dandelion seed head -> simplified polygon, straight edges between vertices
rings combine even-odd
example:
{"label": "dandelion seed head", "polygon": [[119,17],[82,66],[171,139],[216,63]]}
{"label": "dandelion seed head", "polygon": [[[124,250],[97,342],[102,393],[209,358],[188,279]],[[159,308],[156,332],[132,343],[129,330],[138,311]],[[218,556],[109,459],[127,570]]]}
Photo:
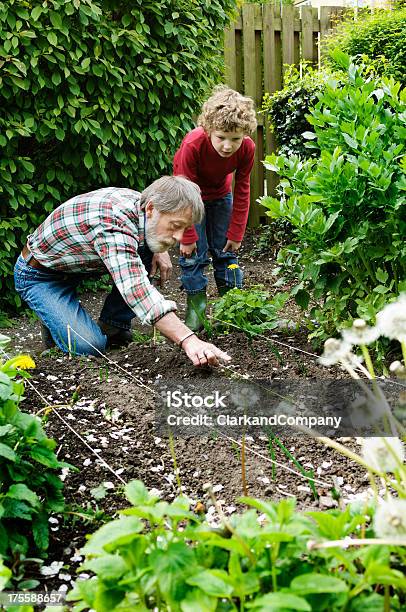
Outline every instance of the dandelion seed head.
{"label": "dandelion seed head", "polygon": [[381,472],[393,472],[400,467],[400,464],[403,464],[405,460],[405,452],[403,443],[398,437],[377,437],[375,438],[364,438],[362,441],[362,455],[365,461],[373,468]]}
{"label": "dandelion seed head", "polygon": [[[385,401],[374,397],[357,396],[354,401],[350,405],[350,417],[352,425],[356,430],[367,428],[380,419],[386,414],[386,408]],[[360,438],[362,444],[364,438]]]}
{"label": "dandelion seed head", "polygon": [[319,362],[323,365],[328,366],[336,364],[343,361],[351,361],[352,356],[351,351],[352,346],[347,342],[333,338],[330,338],[325,341],[324,346],[324,350],[323,355],[319,358]]}
{"label": "dandelion seed head", "polygon": [[383,538],[393,536],[403,537],[406,536],[406,499],[395,499],[393,498],[388,501],[382,501],[377,508],[374,518],[374,529],[377,537]]}
{"label": "dandelion seed head", "polygon": [[383,310],[377,314],[377,324],[382,335],[390,339],[397,340],[401,342],[406,342],[406,291],[400,295],[396,301],[385,306]]}
{"label": "dandelion seed head", "polygon": [[378,339],[380,335],[380,331],[378,327],[369,327],[363,319],[355,319],[353,322],[352,327],[347,329],[342,330],[342,336],[344,341],[350,344],[359,345],[361,344],[366,345],[370,344]]}

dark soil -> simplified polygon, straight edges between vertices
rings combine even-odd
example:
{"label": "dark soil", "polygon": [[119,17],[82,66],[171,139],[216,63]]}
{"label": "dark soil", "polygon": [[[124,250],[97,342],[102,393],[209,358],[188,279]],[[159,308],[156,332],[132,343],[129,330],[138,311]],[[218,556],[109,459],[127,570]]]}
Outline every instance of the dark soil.
{"label": "dark soil", "polygon": [[[251,380],[288,379],[327,379],[341,376],[340,371],[331,371],[319,365],[306,338],[306,330],[300,328],[300,312],[296,306],[289,304],[282,317],[294,320],[299,326],[298,330],[280,330],[250,341],[239,331],[215,338],[215,343],[231,355],[233,363],[228,367],[196,369],[179,349],[164,341],[141,345],[134,343],[125,349],[109,352],[109,361],[83,358],[70,359],[60,354],[42,356],[38,321],[27,317],[19,319],[15,328],[0,331],[13,337],[12,353],[29,352],[34,356],[37,366],[27,387],[23,410],[35,412],[47,406],[54,406],[47,414],[45,426],[47,435],[58,441],[58,457],[76,466],[79,470],[65,475],[65,495],[71,514],[53,517],[51,524],[51,544],[45,564],[48,568],[52,562],[64,562],[52,577],[33,572],[44,590],[69,589],[80,563],[79,550],[89,533],[127,504],[123,494],[123,482],[140,479],[150,488],[155,488],[164,499],[171,500],[179,493],[167,439],[154,429],[156,382],[180,380],[197,383],[227,380],[229,385],[247,375]],[[363,471],[344,457],[313,439],[299,435],[282,438],[283,443],[306,470],[312,469],[320,484],[316,485],[319,496],[316,500],[307,480],[281,450],[275,449],[276,460],[284,465],[273,470],[266,436],[247,437],[246,477],[249,495],[274,500],[293,495],[297,498],[299,509],[323,509],[336,506],[331,493],[332,486],[341,486],[343,501],[367,489],[368,483]],[[179,438],[174,441],[182,491],[195,502],[204,501],[210,522],[218,520],[202,486],[211,481],[227,515],[241,508],[236,499],[243,494],[239,445],[221,436]],[[250,256],[255,239],[252,235],[244,248],[240,264],[245,268],[246,286],[261,283],[272,289],[272,262],[266,257],[255,260]],[[105,294],[86,293],[82,297],[83,304],[97,317]],[[165,290],[179,305],[181,315],[184,307],[184,297],[180,290],[175,268],[174,279]],[[348,439],[346,443],[356,449],[356,441]],[[209,294],[215,296],[211,283]],[[90,450],[95,450],[104,463]]]}

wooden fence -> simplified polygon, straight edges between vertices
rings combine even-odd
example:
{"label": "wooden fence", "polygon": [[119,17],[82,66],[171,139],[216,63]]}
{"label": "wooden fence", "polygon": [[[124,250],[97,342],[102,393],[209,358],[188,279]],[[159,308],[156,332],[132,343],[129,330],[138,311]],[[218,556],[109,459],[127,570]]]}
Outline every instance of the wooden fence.
{"label": "wooden fence", "polygon": [[[264,92],[274,92],[282,88],[285,64],[299,64],[301,60],[307,60],[317,66],[320,61],[319,40],[331,31],[344,10],[342,7],[325,6],[318,9],[308,6],[297,8],[293,6],[275,6],[271,4],[246,4],[242,6],[238,19],[225,31],[225,82],[232,88],[252,97],[255,101],[257,110],[261,108]],[[258,128],[253,137],[256,143],[256,157],[251,179],[251,206],[248,226],[255,227],[260,224],[263,213],[256,200],[265,193],[274,193],[277,177],[274,173],[265,171],[261,160],[275,150],[274,138],[262,114],[258,114]]]}

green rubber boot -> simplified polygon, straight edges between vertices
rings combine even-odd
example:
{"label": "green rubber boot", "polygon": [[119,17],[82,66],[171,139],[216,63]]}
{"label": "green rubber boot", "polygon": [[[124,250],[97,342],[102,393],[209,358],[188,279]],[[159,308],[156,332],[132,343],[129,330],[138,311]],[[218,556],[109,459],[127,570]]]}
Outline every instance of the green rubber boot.
{"label": "green rubber boot", "polygon": [[195,294],[187,294],[187,307],[185,321],[186,326],[190,328],[191,330],[196,332],[202,330],[204,327],[203,321],[205,320],[206,309],[207,305],[207,296],[205,290]]}
{"label": "green rubber boot", "polygon": [[225,285],[217,284],[217,288],[219,296],[222,297],[232,289],[235,288],[230,286]]}

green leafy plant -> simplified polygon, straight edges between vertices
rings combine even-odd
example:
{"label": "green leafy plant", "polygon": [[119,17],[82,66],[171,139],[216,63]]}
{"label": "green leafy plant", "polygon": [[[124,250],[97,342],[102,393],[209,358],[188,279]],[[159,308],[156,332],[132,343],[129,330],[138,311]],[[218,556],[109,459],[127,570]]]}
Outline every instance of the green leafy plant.
{"label": "green leafy plant", "polygon": [[359,59],[372,66],[374,71],[382,75],[392,76],[404,85],[406,84],[406,10],[404,6],[398,10],[386,9],[375,9],[372,14],[369,8],[359,10],[358,18],[354,20],[353,12],[348,12],[348,18],[338,22],[333,34],[322,41],[325,59],[335,68],[340,68],[340,63],[334,60],[334,53],[329,56],[329,52],[339,50]]}
{"label": "green leafy plant", "polygon": [[184,135],[193,125],[193,117],[208,90],[222,73],[222,40],[224,28],[235,8],[235,0],[190,0],[135,1],[99,0],[55,0],[43,3],[28,3],[24,0],[0,2],[0,234],[0,309],[20,307],[20,299],[13,290],[12,268],[26,236],[59,204],[73,195],[107,185],[127,186],[139,190],[170,169],[172,156]]}
{"label": "green leafy plant", "polygon": [[307,117],[311,109],[317,104],[319,94],[323,91],[326,80],[333,75],[331,71],[315,69],[304,61],[300,67],[293,65],[288,67],[284,76],[284,88],[271,94],[266,93],[263,102],[262,111],[269,121],[270,129],[274,132],[279,153],[287,155],[295,154],[307,158],[314,156],[315,152],[307,147],[302,135],[306,131],[312,129]]}
{"label": "green leafy plant", "polygon": [[[0,363],[0,556],[12,567],[15,576],[19,575],[19,565],[32,561],[27,557],[28,553],[42,554],[47,550],[49,542],[48,520],[51,512],[60,512],[64,510],[63,484],[57,472],[63,467],[73,467],[58,460],[54,452],[56,445],[54,440],[47,438],[37,417],[23,412],[18,407],[23,398],[24,386],[22,378],[28,375],[22,368],[28,368],[36,366],[30,357],[21,355]],[[0,340],[0,346],[4,346],[8,339],[3,336]]]}
{"label": "green leafy plant", "polygon": [[278,172],[281,177],[279,189],[280,199],[264,197],[261,202],[270,218],[289,220],[295,241],[278,252],[279,272],[287,279],[296,281],[291,293],[305,310],[311,298],[323,304],[312,307],[310,318],[318,322],[311,336],[323,340],[352,316],[372,320],[379,309],[405,286],[406,268],[405,168],[404,145],[406,131],[404,119],[406,95],[400,84],[389,78],[379,79],[366,72],[364,67],[355,65],[343,53],[336,53],[334,58],[347,68],[348,80],[343,84],[333,79],[327,82],[316,106],[307,117],[314,131],[302,134],[317,155],[314,159],[303,159],[298,156],[268,156],[264,162],[266,167]]}
{"label": "green leafy plant", "polygon": [[229,291],[219,299],[214,302],[213,309],[213,320],[220,326],[225,329],[230,329],[237,328],[243,331],[250,336],[269,330],[276,328],[278,324],[278,314],[285,304],[289,296],[284,293],[280,293],[271,299],[269,292],[265,289],[263,285],[256,285],[246,289],[235,288]]}
{"label": "green leafy plant", "polygon": [[217,505],[222,522],[221,527],[212,528],[199,516],[191,511],[191,501],[180,495],[170,504],[151,495],[140,481],[132,481],[126,487],[126,495],[132,506],[121,512],[121,517],[100,528],[89,540],[82,551],[86,557],[81,569],[96,574],[89,580],[77,581],[68,598],[77,612],[88,607],[100,612],[125,609],[138,610],[156,609],[187,612],[204,611],[292,610],[342,612],[346,610],[383,609],[385,584],[392,584],[391,606],[393,610],[401,610],[400,600],[406,586],[401,570],[390,566],[400,563],[401,549],[393,545],[373,546],[365,549],[317,548],[317,540],[345,539],[366,522],[365,516],[356,513],[349,507],[343,512],[337,510],[304,514],[296,511],[294,499],[274,503],[245,497],[238,500],[251,508],[240,514],[226,519]]}

